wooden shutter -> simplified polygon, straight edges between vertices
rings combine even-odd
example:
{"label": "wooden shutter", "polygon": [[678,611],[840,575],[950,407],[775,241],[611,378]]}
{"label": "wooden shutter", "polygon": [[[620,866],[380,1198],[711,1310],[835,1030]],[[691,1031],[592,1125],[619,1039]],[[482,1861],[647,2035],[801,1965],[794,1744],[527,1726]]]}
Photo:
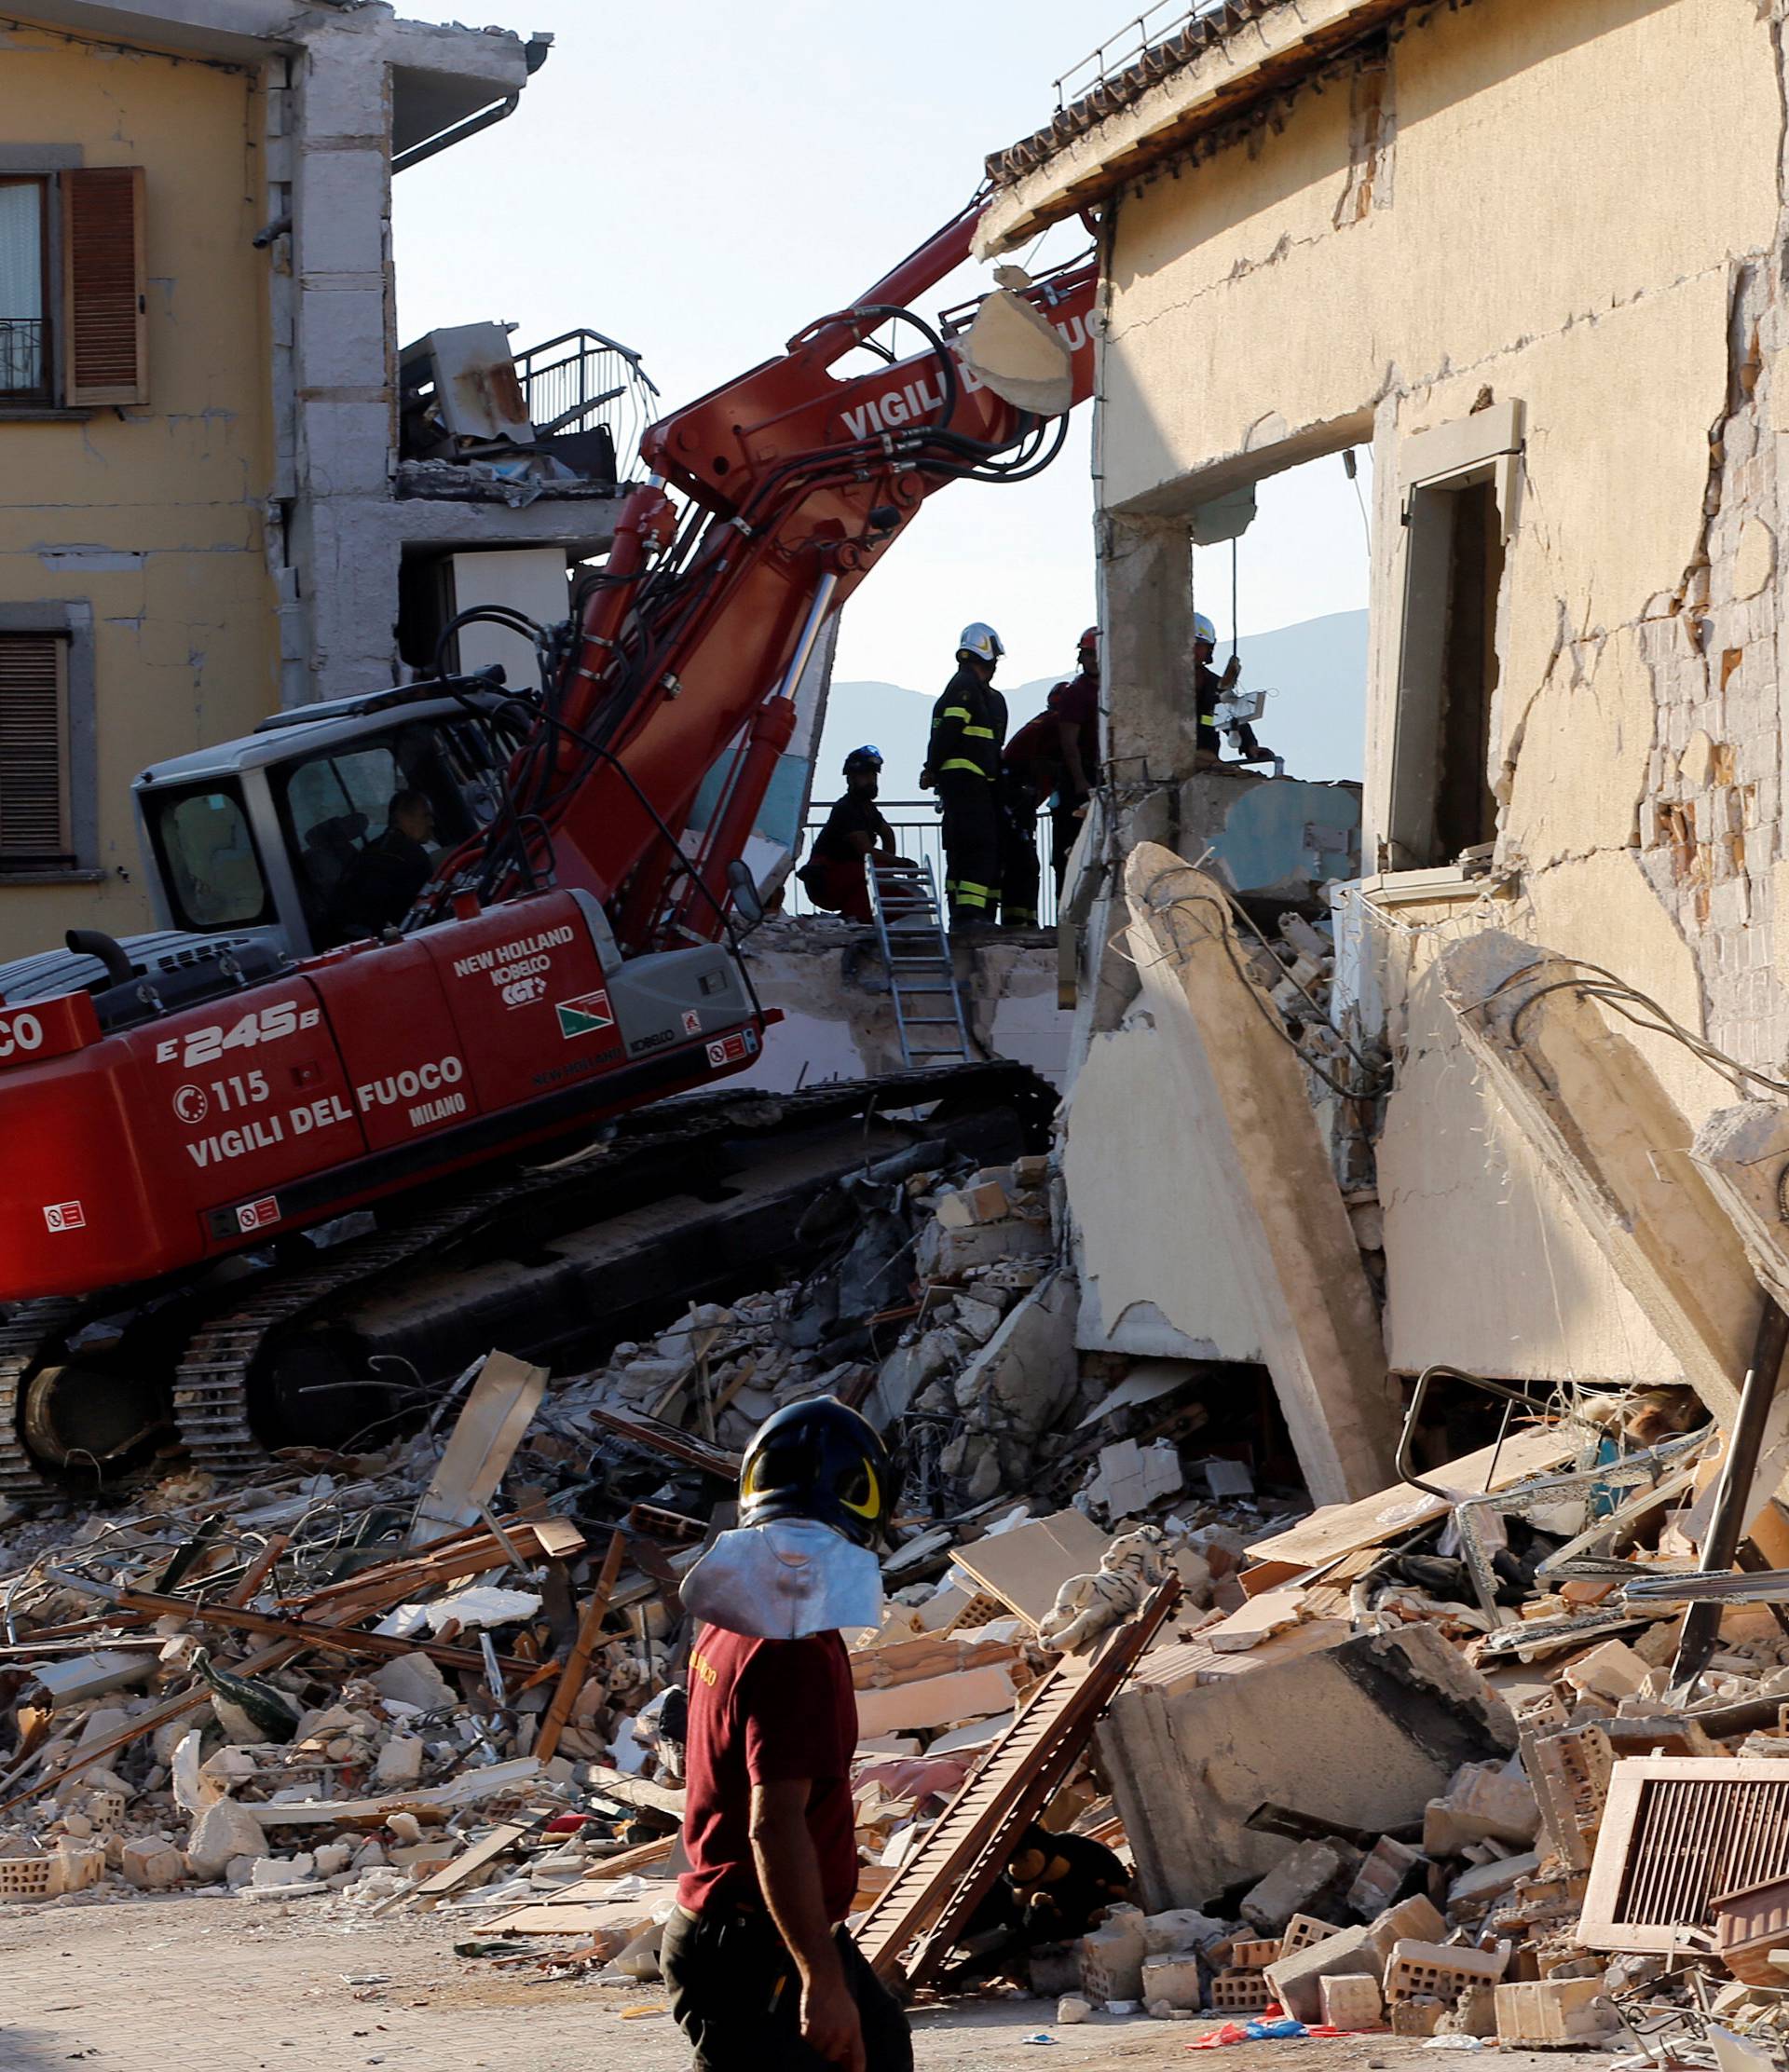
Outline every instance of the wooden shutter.
{"label": "wooden shutter", "polygon": [[52,867],[68,858],[66,683],[66,638],[54,634],[0,633],[0,868],[35,864]]}
{"label": "wooden shutter", "polygon": [[62,201],[63,402],[72,406],[147,402],[146,334],[146,289],[144,274],[143,170],[136,167],[72,170],[60,174]]}

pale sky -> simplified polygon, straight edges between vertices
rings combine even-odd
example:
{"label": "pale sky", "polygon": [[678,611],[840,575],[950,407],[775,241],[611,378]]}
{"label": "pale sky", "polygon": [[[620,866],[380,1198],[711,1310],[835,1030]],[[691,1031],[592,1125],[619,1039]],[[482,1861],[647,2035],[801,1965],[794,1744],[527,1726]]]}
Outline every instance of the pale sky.
{"label": "pale sky", "polygon": [[[476,20],[557,40],[509,121],[397,177],[394,236],[402,336],[463,321],[514,320],[519,347],[584,324],[636,347],[672,410],[772,355],[804,323],[850,301],[957,211],[980,181],[982,156],[1040,127],[1054,110],[1053,80],[1124,22],[1122,0],[913,0],[852,8],[809,0],[688,0],[682,6],[626,10],[584,0],[477,0]],[[947,677],[959,627],[972,618],[993,622],[1009,650],[1002,676],[1014,684],[1062,671],[1094,610],[1088,408],[1083,407],[1057,462],[1033,483],[1006,488],[960,483],[938,493],[846,608],[835,674],[932,688]],[[1298,489],[1264,510],[1240,549],[1243,629],[1254,631],[1364,604],[1364,546],[1352,490],[1334,458],[1297,476]],[[993,285],[986,269],[970,266],[917,306],[927,315]],[[1056,227],[1030,262],[1037,267],[1073,256],[1088,243],[1078,224]],[[1229,550],[1208,590],[1202,555],[1199,601],[1228,632]],[[402,11],[444,18],[447,8],[415,0]]]}

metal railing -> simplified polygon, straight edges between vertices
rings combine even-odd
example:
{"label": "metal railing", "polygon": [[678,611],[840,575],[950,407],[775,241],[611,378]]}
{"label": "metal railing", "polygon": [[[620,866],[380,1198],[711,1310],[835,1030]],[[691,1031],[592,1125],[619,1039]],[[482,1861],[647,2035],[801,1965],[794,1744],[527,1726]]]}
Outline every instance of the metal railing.
{"label": "metal railing", "polygon": [[[935,882],[942,888],[946,874],[938,809],[930,800],[878,802],[894,836],[899,853],[932,866]],[[1051,858],[1053,831],[1048,808],[1040,811],[1037,825],[1040,875],[1038,897],[1038,926],[1054,928],[1057,918],[1057,892]],[[785,912],[798,917],[818,912],[799,879],[792,872],[786,883]],[[812,856],[813,839],[826,822],[830,807],[815,806],[803,824],[804,840],[797,869]]]}
{"label": "metal railing", "polygon": [[587,430],[606,423],[613,436],[619,473],[626,477],[641,433],[652,417],[660,391],[644,371],[639,353],[593,330],[580,328],[514,353],[514,364],[531,422],[539,435]]}
{"label": "metal railing", "polygon": [[1126,21],[1113,34],[1053,82],[1058,111],[1085,98],[1105,81],[1128,69],[1153,47],[1166,40],[1187,23],[1222,11],[1229,0],[1159,0]]}
{"label": "metal railing", "polygon": [[38,395],[45,390],[44,352],[45,327],[43,320],[0,317],[0,395],[12,397]]}

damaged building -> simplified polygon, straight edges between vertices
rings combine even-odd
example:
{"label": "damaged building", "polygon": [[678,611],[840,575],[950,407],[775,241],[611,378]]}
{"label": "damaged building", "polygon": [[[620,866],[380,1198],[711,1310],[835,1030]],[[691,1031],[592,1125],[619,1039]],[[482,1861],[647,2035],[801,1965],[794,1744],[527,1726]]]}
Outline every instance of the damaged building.
{"label": "damaged building", "polygon": [[[570,570],[609,544],[619,465],[616,451],[651,391],[635,356],[595,331],[526,343],[494,322],[430,334],[400,348],[390,217],[392,178],[513,116],[552,40],[400,19],[387,7],[263,0],[44,0],[0,23],[0,674],[7,757],[0,777],[0,953],[42,949],[72,921],[126,934],[149,920],[130,786],[145,766],[242,733],[280,709],[376,689],[430,668],[455,611],[495,600],[563,619]],[[526,645],[482,627],[445,652],[449,666],[533,665]]]}
{"label": "damaged building", "polygon": [[[173,1377],[173,1436],[133,1429],[89,1517],[93,1444],[1,1466],[0,1895],[31,1909],[164,1892],[365,1927],[400,1909],[476,1929],[456,1954],[589,1987],[593,2013],[643,2014],[676,1900],[699,1561],[734,1524],[746,1452],[768,1416],[831,1397],[886,1435],[904,1467],[869,1623],[850,1627],[854,1933],[884,1982],[1048,1997],[1055,2018],[1209,2019],[1194,2048],[1372,2030],[1462,2049],[1628,2045],[1631,2065],[1762,2072],[1789,2052],[1789,1085],[1778,979],[1777,441],[1789,433],[1781,9],[1735,0],[1233,0],[1140,20],[1064,82],[1049,124],[993,156],[978,245],[990,258],[1080,215],[1097,223],[1102,773],[1068,867],[1058,934],[951,937],[914,863],[881,866],[869,926],[756,914],[742,954],[776,1030],[750,1075],[625,1115],[495,1200],[341,1239],[292,1297],[214,1310]],[[1215,763],[1191,690],[1195,548],[1247,535],[1269,477],[1370,448],[1374,490],[1365,784],[1317,784]],[[391,358],[389,509],[579,502],[610,459],[569,401],[515,412],[501,340],[468,326]],[[785,786],[724,876],[745,909],[789,867],[830,639],[827,588],[812,597],[760,766]],[[31,1392],[162,1351],[178,1324],[65,1318],[0,1368],[21,1441],[55,1423]],[[557,1007],[559,1042],[611,1027],[622,960]],[[342,1399],[336,1433],[299,1421],[320,1395]]]}
{"label": "damaged building", "polygon": [[[1608,999],[1578,1033],[1645,1076],[1662,1196],[1680,1192],[1696,1127],[1735,1097],[1735,1067],[1772,1074],[1782,1066],[1778,463],[1782,416],[1782,54],[1773,10],[1744,0],[1387,5],[1385,0],[1252,1],[1196,10],[1142,49],[1133,38],[1064,83],[1053,120],[992,157],[983,252],[1021,251],[1047,225],[1095,211],[1103,268],[1097,476],[1110,788],[1081,854],[1077,1058],[1066,1152],[1083,1284],[1083,1346],[1269,1363],[1297,1438],[1299,1390],[1363,1435],[1359,1459],[1320,1466],[1315,1424],[1301,1442],[1314,1491],[1354,1495],[1388,1463],[1376,1364],[1409,1377],[1440,1361],[1508,1381],[1665,1382],[1682,1373],[1696,1328],[1621,1248],[1625,1206],[1525,1111],[1463,1014],[1481,988],[1545,952],[1560,978],[1601,969],[1646,999]],[[1236,781],[1193,768],[1190,544],[1246,529],[1258,483],[1305,461],[1359,448],[1372,453],[1371,634],[1361,875],[1332,890],[1333,976],[1314,1115],[1337,1184],[1316,1184],[1304,1115],[1269,1116],[1277,1038],[1238,995],[1225,1050],[1215,981],[1199,1005],[1190,974],[1222,924],[1175,859],[1197,866]],[[1564,1124],[1594,1164],[1623,1118],[1588,1091]],[[1729,1320],[1719,1359],[1742,1371],[1750,1312]],[[1348,1320],[1302,1318],[1318,1281],[1332,1312],[1346,1283]],[[1113,1132],[1140,1152],[1140,1130],[1173,1155],[1109,1160]],[[1544,994],[1518,1045],[1578,995]],[[1383,1278],[1384,1357],[1365,1289]]]}

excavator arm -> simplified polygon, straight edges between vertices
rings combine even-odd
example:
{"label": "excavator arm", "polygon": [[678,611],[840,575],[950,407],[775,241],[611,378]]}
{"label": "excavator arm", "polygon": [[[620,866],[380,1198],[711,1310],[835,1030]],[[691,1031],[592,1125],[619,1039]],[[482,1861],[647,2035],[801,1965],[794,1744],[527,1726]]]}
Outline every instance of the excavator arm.
{"label": "excavator arm", "polygon": [[[1022,480],[1051,457],[1066,419],[1044,420],[1002,399],[961,356],[959,328],[941,333],[906,306],[966,259],[978,210],[972,206],[849,307],[806,326],[784,352],[649,429],[641,456],[657,479],[625,501],[608,566],[587,593],[572,645],[513,773],[513,810],[441,875],[449,887],[476,873],[487,900],[551,876],[595,894],[608,907],[624,953],[722,933],[730,866],[740,854],[795,724],[795,688],[824,625],[891,549],[928,497],[952,482]],[[1061,339],[1072,406],[1092,392],[1095,265],[1087,262],[1023,291]],[[915,336],[921,349],[841,378],[838,363],[884,329]],[[719,800],[696,836],[689,828],[697,795],[718,769]]]}

